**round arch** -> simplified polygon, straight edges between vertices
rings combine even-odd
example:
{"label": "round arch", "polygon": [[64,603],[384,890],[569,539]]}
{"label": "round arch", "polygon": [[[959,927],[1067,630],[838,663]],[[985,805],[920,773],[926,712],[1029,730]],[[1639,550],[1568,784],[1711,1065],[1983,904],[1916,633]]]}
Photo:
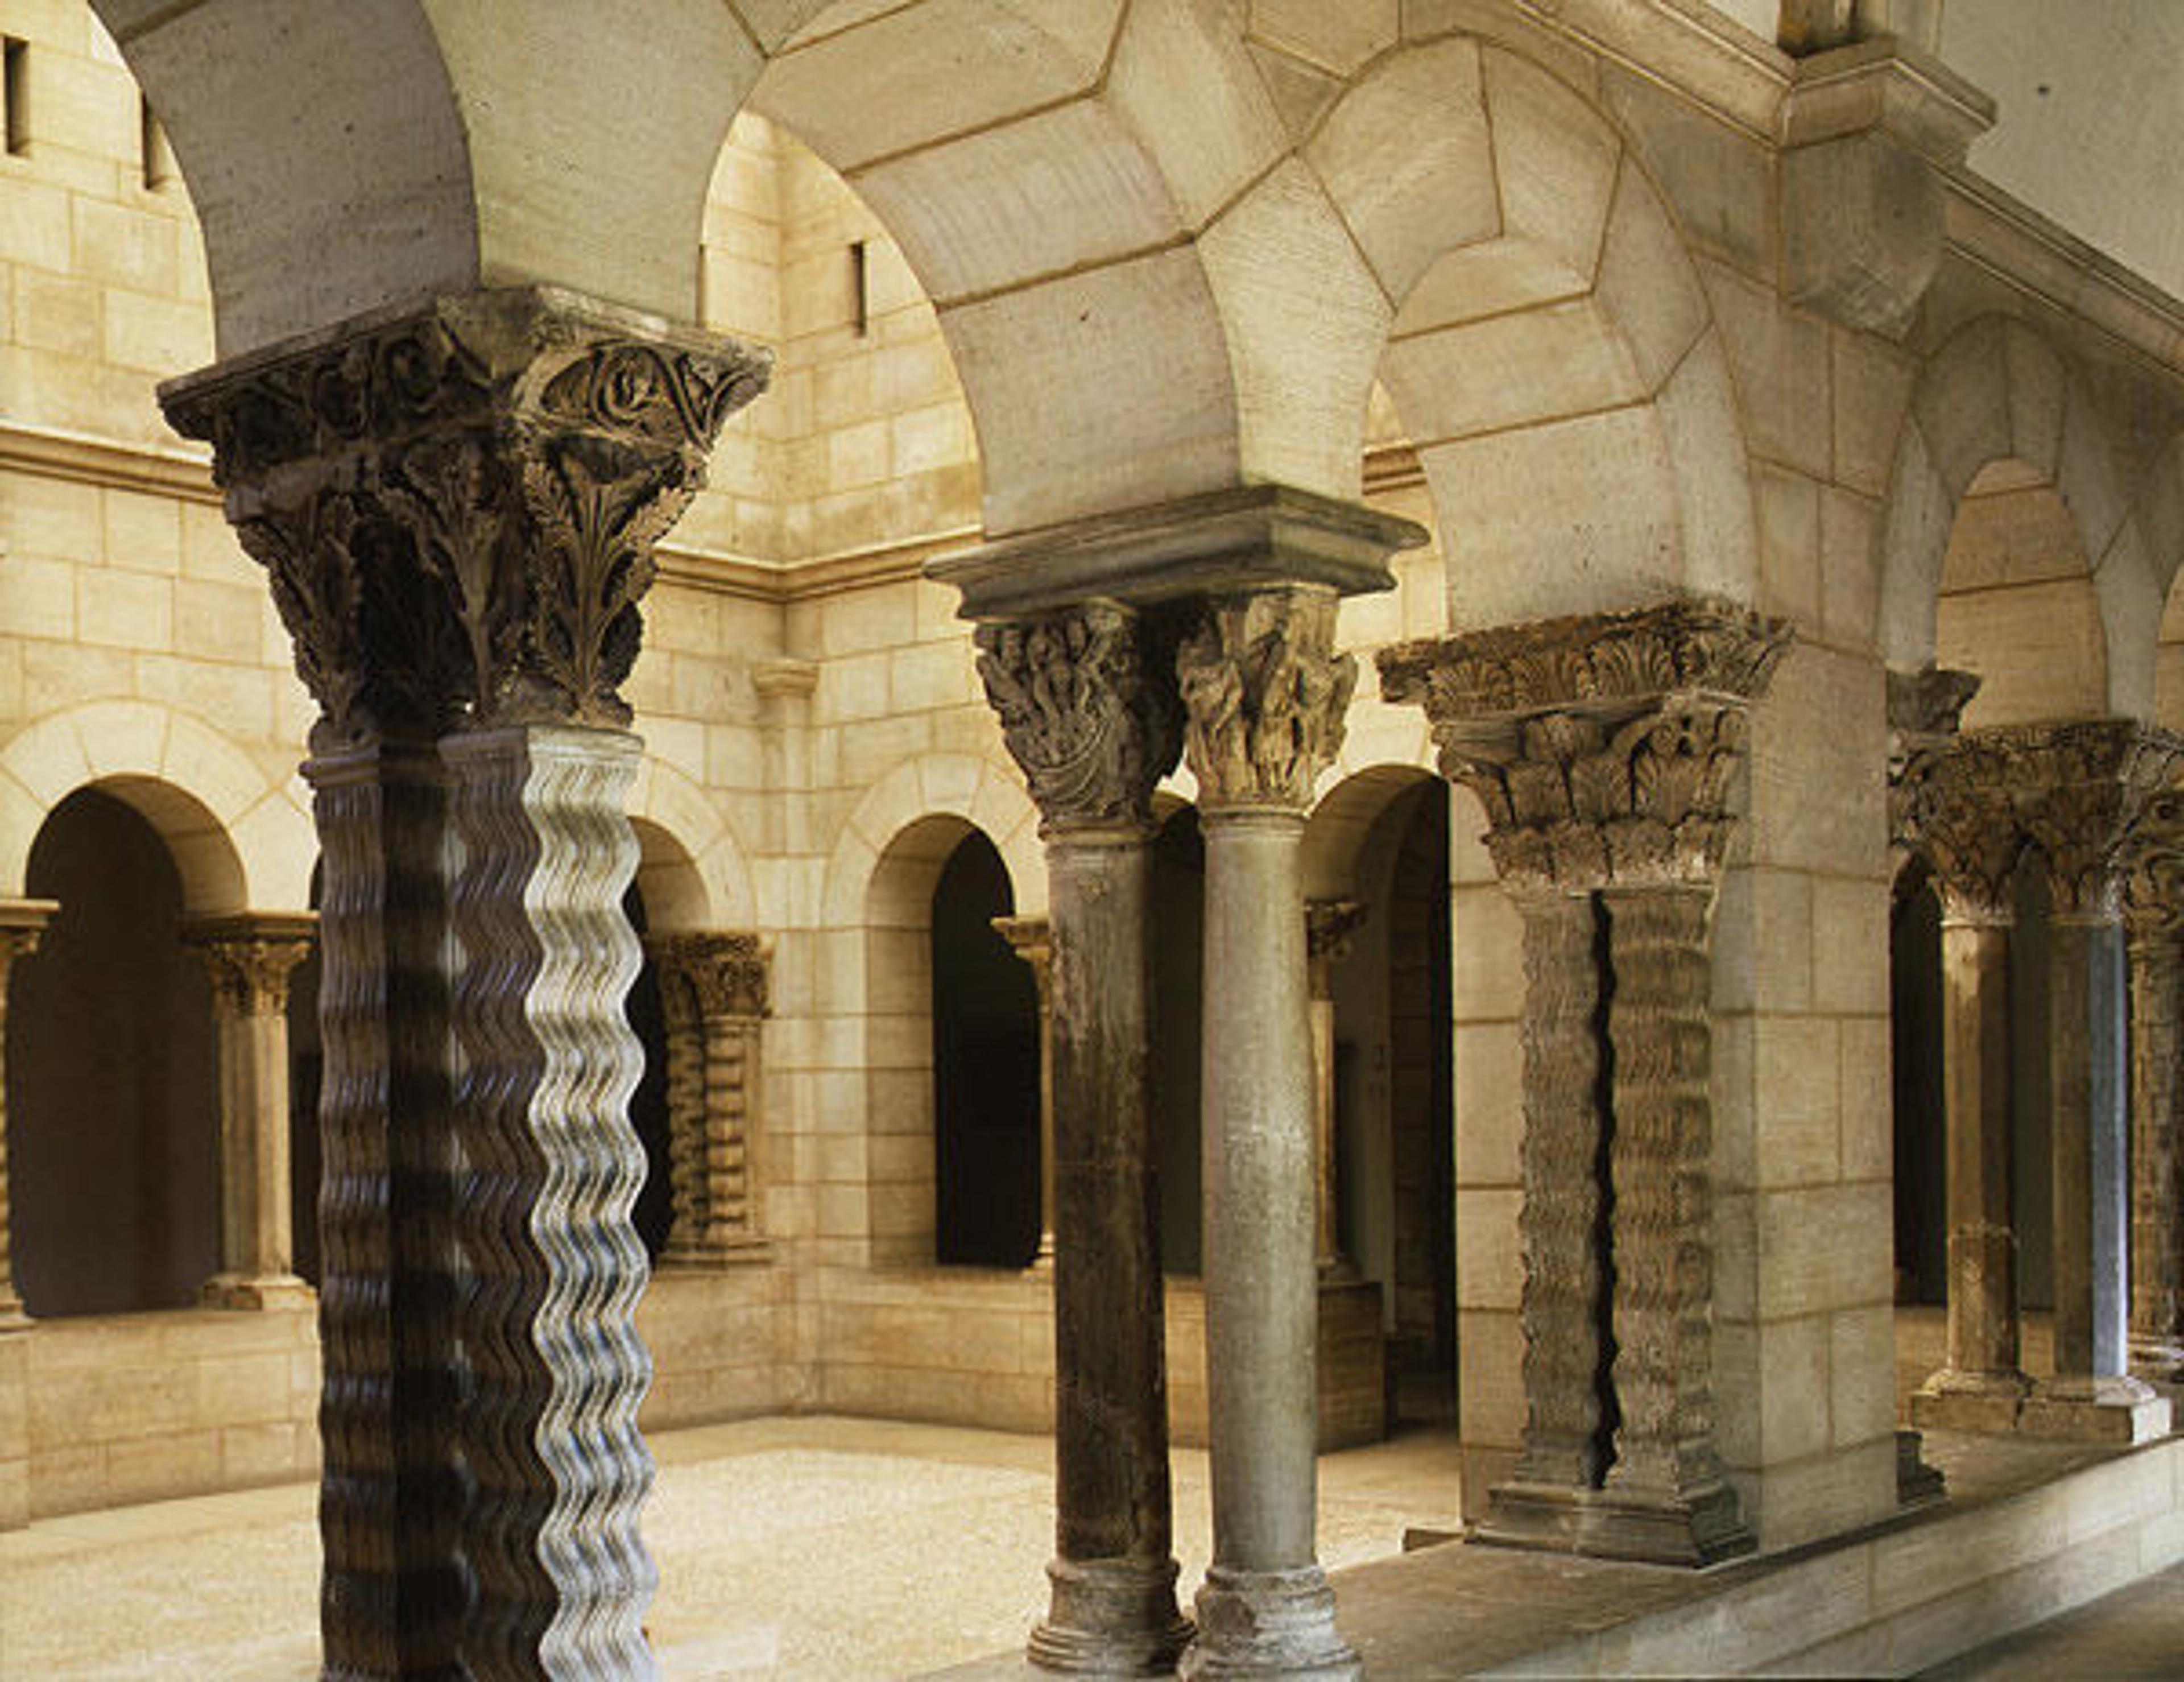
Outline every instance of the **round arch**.
{"label": "round arch", "polygon": [[1942,570],[1958,508],[1981,473],[1997,462],[2019,461],[2051,484],[2070,515],[2095,589],[2108,651],[2108,710],[2115,715],[2149,716],[2153,708],[2157,634],[2164,599],[2163,576],[2126,494],[2112,440],[2085,382],[2053,347],[2020,321],[1992,315],[1967,324],[1950,337],[1922,368],[1897,445],[1881,540],[1880,652],[1893,670],[1916,670],[1933,660]]}
{"label": "round arch", "polygon": [[953,817],[988,834],[1006,864],[1019,916],[1044,916],[1047,901],[1045,870],[1036,809],[1016,776],[989,760],[969,755],[931,754],[902,763],[868,789],[843,827],[827,865],[822,899],[821,927],[851,931],[866,922],[872,883],[883,855],[897,837],[923,818]]}
{"label": "round arch", "polygon": [[756,916],[755,898],[747,856],[719,805],[700,785],[668,763],[648,754],[641,762],[627,807],[639,843],[638,883],[655,928],[750,927]]}
{"label": "round arch", "polygon": [[1301,149],[1390,308],[1384,338],[1356,343],[1320,370],[1331,410],[1318,420],[1357,460],[1373,377],[1384,381],[1424,465],[1440,524],[1456,627],[1638,605],[1674,593],[1707,593],[1749,600],[1757,590],[1756,533],[1742,424],[1722,336],[1669,200],[1616,124],[1571,86],[1512,46],[1467,33],[1405,44],[1378,58],[1329,113]]}
{"label": "round arch", "polygon": [[184,911],[193,917],[245,910],[305,909],[316,840],[304,799],[295,779],[276,784],[249,755],[189,716],[142,701],[97,702],[49,716],[14,735],[0,751],[0,890],[20,894],[31,845],[46,816],[77,787],[98,787],[125,801],[154,827],[172,854],[182,881]]}

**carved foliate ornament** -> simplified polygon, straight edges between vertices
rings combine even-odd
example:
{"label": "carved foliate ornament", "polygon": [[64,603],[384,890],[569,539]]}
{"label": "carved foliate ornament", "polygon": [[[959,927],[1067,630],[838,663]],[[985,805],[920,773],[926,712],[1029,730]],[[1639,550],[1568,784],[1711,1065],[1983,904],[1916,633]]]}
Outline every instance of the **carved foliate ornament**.
{"label": "carved foliate ornament", "polygon": [[700,1017],[739,1016],[757,1019],[770,1014],[770,953],[766,943],[755,933],[732,932],[674,932],[649,937],[645,944],[662,975],[688,989],[693,1007]]}
{"label": "carved foliate ornament", "polygon": [[2134,937],[2153,937],[2172,941],[2184,935],[2184,790],[2167,788],[2152,796],[2147,802],[2124,847],[2122,861],[2126,872],[2123,896],[2124,916]]}
{"label": "carved foliate ornament", "polygon": [[1332,590],[1299,586],[1214,599],[1177,649],[1177,668],[1186,721],[1185,749],[1206,812],[1256,806],[1301,810],[1309,804],[1317,775],[1339,754],[1357,673],[1354,657],[1333,649],[1339,601]]}
{"label": "carved foliate ornament", "polygon": [[230,1018],[278,1016],[287,1010],[292,972],[309,954],[314,942],[307,937],[272,933],[221,933],[189,934],[185,939],[202,963],[212,988],[216,1017]]}
{"label": "carved foliate ornament", "polygon": [[1933,782],[1936,766],[1960,729],[1962,714],[1981,685],[1975,674],[1929,666],[1915,672],[1890,671],[1887,676],[1887,718],[1889,727],[1888,795],[1891,843],[1899,854],[1924,854],[1925,836],[1939,796]]}
{"label": "carved foliate ornament", "polygon": [[471,723],[627,724],[630,711],[617,693],[642,640],[637,604],[654,577],[653,546],[703,484],[706,456],[723,421],[766,386],[767,356],[731,341],[660,338],[655,324],[549,291],[519,289],[471,293],[170,383],[161,396],[176,430],[214,444],[214,471],[246,549],[268,569],[302,677],[322,709],[314,742],[326,750],[391,732],[440,734],[466,709]]}
{"label": "carved foliate ornament", "polygon": [[1488,846],[1502,880],[1515,891],[1575,891],[1666,882],[1710,883],[1719,873],[1734,828],[1729,792],[1745,747],[1748,706],[1762,694],[1790,638],[1787,626],[1741,609],[1709,602],[1680,602],[1633,613],[1557,620],[1388,649],[1379,657],[1385,699],[1424,705],[1446,775],[1474,790],[1489,816]]}
{"label": "carved foliate ornament", "polygon": [[1173,687],[1167,680],[1158,629],[1134,611],[1106,602],[1092,602],[1046,614],[983,624],[977,629],[978,669],[1013,759],[1023,771],[1046,827],[1149,822],[1153,788],[1175,761],[1181,727]]}

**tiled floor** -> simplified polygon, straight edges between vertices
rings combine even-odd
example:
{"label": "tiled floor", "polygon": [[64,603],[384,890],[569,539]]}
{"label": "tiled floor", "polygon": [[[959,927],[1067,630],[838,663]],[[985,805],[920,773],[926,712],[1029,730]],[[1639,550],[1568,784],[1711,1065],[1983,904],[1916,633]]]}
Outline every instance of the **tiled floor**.
{"label": "tiled floor", "polygon": [[[782,1417],[668,1434],[654,1442],[661,1472],[645,1525],[663,1579],[649,1625],[670,1682],[738,1682],[760,1678],[834,1682],[905,1676],[1018,1646],[1044,1604],[1043,1565],[1051,1551],[1051,1450],[1039,1439],[863,1421]],[[0,1536],[0,1676],[10,1682],[138,1682],[153,1674],[226,1682],[301,1682],[315,1675],[316,1553],[312,1488],[294,1486],[65,1518]],[[1415,1436],[1323,1461],[1320,1534],[1323,1559],[1339,1567],[1395,1552],[1407,1523],[1453,1525],[1458,1508],[1457,1456],[1448,1439]],[[1205,1456],[1181,1450],[1174,1456],[1178,1551],[1188,1596],[1209,1552]]]}

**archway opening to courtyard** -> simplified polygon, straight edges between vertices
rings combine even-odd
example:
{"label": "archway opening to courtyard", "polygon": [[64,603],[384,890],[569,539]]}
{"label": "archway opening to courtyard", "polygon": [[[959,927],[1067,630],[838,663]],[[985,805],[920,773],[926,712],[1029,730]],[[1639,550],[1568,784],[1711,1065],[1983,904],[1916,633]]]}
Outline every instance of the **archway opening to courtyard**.
{"label": "archway opening to courtyard", "polygon": [[[648,950],[623,1004],[626,1018],[643,1051],[642,1072],[628,1101],[628,1118],[646,1156],[645,1178],[632,1211],[632,1220],[649,1261],[656,1264],[667,1243],[674,1217],[671,1178],[672,1142],[667,1092],[668,1052],[666,1014],[658,966]],[[642,871],[624,895],[624,911],[641,942],[654,927]]]}
{"label": "archway opening to courtyard", "polygon": [[[320,944],[314,938],[306,955],[291,972],[287,1005],[287,1025],[289,1055],[289,1160],[292,1262],[295,1273],[315,1289],[321,1281],[322,1262],[319,1215],[324,1149],[319,1125],[319,1104],[323,1084],[324,1052],[319,1016],[323,966]],[[320,910],[323,873],[322,861],[313,862],[308,899],[313,911]]]}
{"label": "archway opening to courtyard", "polygon": [[1040,1239],[1040,1028],[1035,978],[994,925],[1013,912],[1013,895],[1005,865],[991,842],[975,830],[959,841],[942,869],[933,894],[930,935],[936,1177],[936,1259],[944,1264],[1022,1269],[1034,1260]]}
{"label": "archway opening to courtyard", "polygon": [[[183,876],[160,830],[119,787],[79,788],[53,810],[31,848],[26,883],[30,895],[60,902],[36,957],[16,970],[9,1017],[8,1165],[12,1184],[14,1256],[20,1288],[29,1312],[42,1316],[111,1313],[188,1306],[220,1266],[220,1172],[214,1037],[208,977],[181,939],[186,910]],[[187,798],[159,789],[170,804]]]}

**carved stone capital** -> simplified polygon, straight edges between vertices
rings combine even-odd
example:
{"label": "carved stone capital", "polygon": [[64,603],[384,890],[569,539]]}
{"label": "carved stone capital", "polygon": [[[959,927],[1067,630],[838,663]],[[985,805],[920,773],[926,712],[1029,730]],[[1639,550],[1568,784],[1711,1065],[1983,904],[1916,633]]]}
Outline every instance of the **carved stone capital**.
{"label": "carved stone capital", "polygon": [[2015,769],[2015,816],[2029,844],[2037,849],[2046,863],[2053,908],[2060,915],[2112,919],[2120,915],[2128,844],[2154,797],[2168,787],[2184,757],[2184,738],[2127,720],[2107,719],[2052,725],[2006,727],[1977,732]]}
{"label": "carved stone capital", "polygon": [[292,972],[311,952],[316,938],[316,917],[309,913],[248,915],[210,919],[191,925],[184,932],[185,944],[198,955],[211,983],[216,1016],[226,1019],[277,1016],[286,1011]]}
{"label": "carved stone capital", "polygon": [[1050,830],[1107,824],[1150,825],[1152,789],[1176,760],[1181,728],[1178,704],[1167,672],[1165,641],[1152,622],[1134,610],[1102,600],[1037,615],[980,624],[976,633],[978,671],[1006,741]]}
{"label": "carved stone capital", "polygon": [[1901,855],[1923,854],[1938,794],[1934,784],[1935,767],[1959,731],[1963,710],[1975,693],[1981,680],[1975,674],[1929,666],[1915,672],[1890,671],[1887,675],[1889,810],[1892,846]]}
{"label": "carved stone capital", "polygon": [[2121,898],[2125,919],[2133,940],[2174,944],[2184,933],[2184,790],[2167,788],[2148,798],[2123,849],[2122,864],[2126,873]]}
{"label": "carved stone capital", "polygon": [[1351,954],[1354,935],[1368,917],[1367,907],[1358,901],[1334,899],[1308,899],[1305,906],[1307,965],[1311,996],[1317,1000],[1333,998],[1334,967]]}
{"label": "carved stone capital", "polygon": [[1185,754],[1199,784],[1201,809],[1209,814],[1237,809],[1302,810],[1309,805],[1317,776],[1339,753],[1357,675],[1354,657],[1333,649],[1339,600],[1331,588],[1301,585],[1213,598],[1177,650],[1177,668],[1186,721]]}
{"label": "carved stone capital", "polygon": [[1050,1010],[1053,947],[1050,920],[1042,916],[997,916],[991,920],[993,927],[1009,944],[1014,955],[1032,970],[1042,1012]]}
{"label": "carved stone capital", "polygon": [[660,971],[688,989],[694,1009],[700,1018],[734,1016],[758,1019],[770,1014],[770,950],[760,936],[754,933],[727,931],[677,931],[649,936],[644,944]]}
{"label": "carved stone capital", "polygon": [[45,929],[60,908],[58,901],[41,899],[0,899],[0,1016],[5,1016],[5,983],[14,960],[35,953]]}
{"label": "carved stone capital", "polygon": [[771,365],[765,354],[730,341],[670,333],[660,321],[546,289],[518,287],[441,298],[418,309],[374,316],[168,383],[160,396],[176,430],[214,444],[214,472],[244,547],[269,570],[277,605],[297,646],[297,669],[323,710],[314,744],[322,752],[387,732],[444,734],[465,707],[476,727],[526,722],[624,726],[631,715],[618,693],[642,638],[638,604],[654,576],[653,546],[703,484],[707,454],[724,420],[764,388]]}
{"label": "carved stone capital", "polygon": [[1386,649],[1379,657],[1384,698],[1424,705],[1447,774],[1477,794],[1489,816],[1488,844],[1503,881],[1515,892],[1569,891],[1669,882],[1711,883],[1719,872],[1735,822],[1727,804],[1732,776],[1744,749],[1747,709],[1763,693],[1791,636],[1786,624],[1724,603],[1680,601],[1631,613],[1560,619]]}

